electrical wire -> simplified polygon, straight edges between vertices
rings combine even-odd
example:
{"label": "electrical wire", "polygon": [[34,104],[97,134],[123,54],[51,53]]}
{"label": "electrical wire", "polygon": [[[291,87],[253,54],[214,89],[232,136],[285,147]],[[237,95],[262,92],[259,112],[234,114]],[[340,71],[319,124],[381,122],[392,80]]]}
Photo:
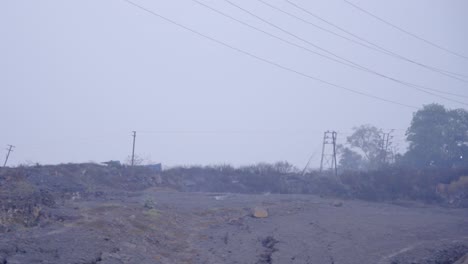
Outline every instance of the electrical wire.
{"label": "electrical wire", "polygon": [[[302,22],[310,25],[323,31],[341,38],[353,43],[361,46],[375,51],[394,58],[402,60],[409,63],[414,64],[421,67],[426,69],[460,81],[468,83],[468,81],[460,78],[460,76],[463,77],[463,75],[447,71],[415,61],[414,60],[391,51],[371,42],[346,31],[346,33],[365,42],[365,43],[361,42],[337,33],[331,30],[327,29],[309,21],[291,13],[284,10],[274,5],[263,0],[256,0],[259,2],[275,10]],[[458,75],[458,77],[451,75]],[[323,22],[324,19],[321,18]],[[364,43],[370,44],[368,45]]]}
{"label": "electrical wire", "polygon": [[308,160],[308,161],[305,166],[301,174],[302,175],[304,176],[305,175],[310,164],[312,160],[316,155],[319,151],[320,150],[319,147],[323,144],[321,143],[320,143],[314,148],[315,150],[311,155]]}
{"label": "electrical wire", "polygon": [[428,40],[408,31],[408,30],[402,28],[380,17],[365,9],[361,7],[356,4],[346,0],[343,0],[344,2],[362,12],[368,15],[373,17],[378,20],[404,33],[428,44],[434,47],[461,58],[468,60],[468,57],[457,52],[448,49],[440,45]]}
{"label": "electrical wire", "polygon": [[303,22],[321,30],[328,33],[356,44],[365,47],[379,52],[383,52],[382,50],[377,48],[363,43],[339,34],[333,31],[318,25],[300,17],[284,10],[274,5],[263,0],[256,0],[259,2],[269,7],[295,19]]}
{"label": "electrical wire", "polygon": [[[290,41],[270,33],[257,27],[251,25],[230,15],[212,7],[204,3],[197,0],[190,0],[208,9],[221,15],[237,22],[252,29],[267,35],[288,44],[304,50],[308,52],[325,58],[341,64],[361,70],[363,69],[355,65],[340,61],[334,58],[322,54]],[[448,92],[422,86],[418,88],[430,90],[440,93],[459,97],[468,98],[468,95],[465,95]],[[419,86],[415,84],[406,83],[403,85],[413,85],[417,87]]]}
{"label": "electrical wire", "polygon": [[191,0],[191,1],[196,3],[217,13],[228,18],[237,22],[252,29],[267,35],[271,37],[281,41],[285,43],[296,47],[304,50],[310,53],[320,56],[338,63],[342,64],[359,69],[359,67],[347,63],[334,58],[315,51],[303,46],[290,41],[268,32],[257,27],[251,25],[247,23],[228,14],[218,10],[204,3],[197,0]]}
{"label": "electrical wire", "polygon": [[[362,70],[376,74],[370,70],[359,65],[353,63],[353,64],[341,61],[329,56],[319,53],[308,48],[300,45],[270,33],[257,27],[251,25],[230,15],[220,11],[204,3],[197,0],[190,0],[217,13],[252,29],[260,32],[288,44],[304,50],[308,52],[325,58],[338,63],[360,70]],[[468,96],[457,94],[447,92],[439,90],[429,88],[425,87],[418,87],[424,89],[435,91],[435,92],[447,94],[460,97],[468,98]],[[404,84],[406,86],[411,85],[417,87],[419,86],[415,84],[405,83],[402,81],[400,81],[400,84]],[[453,101],[458,103],[458,101]],[[392,77],[387,77],[390,78]],[[450,100],[452,99],[447,99]]]}
{"label": "electrical wire", "polygon": [[[428,91],[431,90],[437,92],[442,92],[439,90],[433,89],[403,81],[397,79],[383,74],[370,69],[354,62],[336,54],[309,41],[295,34],[290,32],[271,22],[238,5],[229,0],[224,0],[224,1],[246,13],[277,29],[312,46],[333,56],[355,66],[359,69],[376,75],[381,77],[403,85],[409,87],[413,88],[417,90],[433,96],[437,97],[453,102],[468,106],[468,104],[457,100],[453,99]],[[349,66],[348,64],[339,62],[340,63]]]}
{"label": "electrical wire", "polygon": [[151,131],[139,130],[136,132],[143,134],[218,134],[216,135],[227,134],[225,135],[232,134],[234,135],[237,134],[241,135],[246,134],[263,134],[261,135],[268,134],[305,134],[318,133],[322,133],[322,131],[297,131],[263,130],[161,130],[159,131],[155,130]]}
{"label": "electrical wire", "polygon": [[282,64],[277,63],[258,56],[254,54],[238,48],[209,36],[173,20],[157,13],[151,10],[129,0],[122,0],[150,14],[186,30],[194,34],[209,40],[220,45],[228,48],[255,59],[259,61],[263,62],[281,69],[304,77],[324,84],[362,96],[385,102],[392,104],[397,105],[408,108],[418,109],[418,107],[395,101],[384,98],[349,88],[324,80],[282,65]]}
{"label": "electrical wire", "polygon": [[468,82],[465,78],[468,78],[468,76],[463,74],[457,73],[421,63],[418,62],[403,56],[389,50],[377,44],[355,34],[333,23],[314,13],[300,5],[289,0],[284,0],[288,3],[296,8],[313,17],[341,31],[362,41],[379,49],[383,52],[394,57],[420,66],[427,69],[457,80],[464,82]]}
{"label": "electrical wire", "polygon": [[[346,37],[310,22],[292,14],[281,9],[262,0],[256,0],[278,11],[286,14],[295,18],[318,28],[324,31],[342,38],[354,43],[376,51],[395,57],[392,53],[381,50]],[[197,0],[191,0],[212,10],[220,14],[236,21],[263,33],[265,33],[276,38],[286,42],[297,47],[299,45],[280,38],[274,35],[252,26],[248,24],[211,7]],[[468,98],[468,95],[466,95],[444,91],[414,84],[402,81],[407,85],[413,85],[420,88],[429,90],[440,93],[464,98]],[[307,51],[311,51],[301,45],[300,48],[307,49]],[[318,55],[323,56],[322,53]],[[313,53],[317,53],[312,51]]]}

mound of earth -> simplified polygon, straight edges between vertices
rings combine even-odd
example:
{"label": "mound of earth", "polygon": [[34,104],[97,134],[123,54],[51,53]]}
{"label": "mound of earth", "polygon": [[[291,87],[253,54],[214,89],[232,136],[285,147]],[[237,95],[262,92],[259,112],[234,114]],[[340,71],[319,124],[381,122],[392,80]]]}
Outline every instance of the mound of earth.
{"label": "mound of earth", "polygon": [[[85,264],[182,263],[200,264],[223,263],[288,263],[397,264],[452,264],[468,252],[468,213],[466,209],[446,208],[416,202],[391,204],[297,194],[249,194],[194,192],[182,192],[168,188],[170,181],[153,171],[142,168],[108,167],[91,164],[82,164],[13,169],[0,169],[0,263],[14,264],[25,263],[46,263],[50,264],[75,263]],[[255,217],[255,210],[260,208],[266,217]]]}

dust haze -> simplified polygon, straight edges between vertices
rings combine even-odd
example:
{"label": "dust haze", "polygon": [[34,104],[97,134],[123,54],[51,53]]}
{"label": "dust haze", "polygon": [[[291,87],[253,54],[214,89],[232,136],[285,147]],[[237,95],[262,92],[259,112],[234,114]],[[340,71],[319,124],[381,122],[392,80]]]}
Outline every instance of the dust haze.
{"label": "dust haze", "polygon": [[380,1],[358,0],[311,1],[295,0],[204,0],[158,1],[141,0],[27,1],[0,2],[0,86],[3,110],[0,155],[0,263],[100,263],[104,264],[141,263],[382,263],[403,264],[468,263],[468,52],[466,1]]}

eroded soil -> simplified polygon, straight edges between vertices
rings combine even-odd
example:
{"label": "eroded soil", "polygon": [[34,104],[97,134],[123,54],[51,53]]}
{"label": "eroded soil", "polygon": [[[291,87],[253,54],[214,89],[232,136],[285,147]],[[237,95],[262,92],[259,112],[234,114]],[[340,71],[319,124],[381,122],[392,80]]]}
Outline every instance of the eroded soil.
{"label": "eroded soil", "polygon": [[[50,217],[39,225],[31,228],[26,227],[0,234],[0,263],[79,263],[83,264],[152,263],[337,263],[454,263],[450,258],[458,258],[468,251],[468,210],[443,208],[419,204],[389,204],[347,200],[339,201],[311,195],[252,195],[209,193],[185,193],[159,188],[153,188],[142,191],[109,193],[98,198],[85,198],[76,197],[59,204],[50,210]],[[265,207],[270,215],[266,218],[257,219],[251,216],[251,209],[257,206]]]}

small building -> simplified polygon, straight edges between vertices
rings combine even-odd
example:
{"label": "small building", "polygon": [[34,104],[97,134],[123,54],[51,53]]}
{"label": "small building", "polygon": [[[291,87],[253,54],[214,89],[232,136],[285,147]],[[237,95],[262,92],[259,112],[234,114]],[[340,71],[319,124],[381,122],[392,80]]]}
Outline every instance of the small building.
{"label": "small building", "polygon": [[160,163],[156,163],[158,164],[153,164],[145,165],[145,167],[147,167],[153,171],[156,172],[161,172],[162,170],[162,164]]}
{"label": "small building", "polygon": [[111,161],[103,162],[101,163],[109,167],[119,167],[121,166],[121,162],[119,161],[109,160]]}

